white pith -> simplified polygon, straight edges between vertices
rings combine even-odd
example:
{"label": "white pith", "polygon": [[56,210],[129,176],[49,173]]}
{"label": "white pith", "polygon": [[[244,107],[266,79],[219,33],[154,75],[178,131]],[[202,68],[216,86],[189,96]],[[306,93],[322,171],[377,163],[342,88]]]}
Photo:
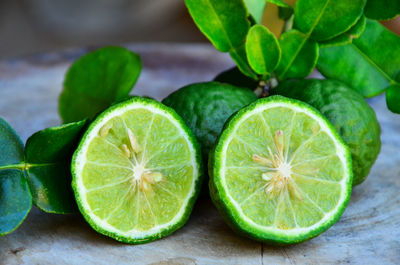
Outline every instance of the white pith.
{"label": "white pith", "polygon": [[[75,181],[81,202],[82,207],[85,209],[85,213],[90,217],[95,224],[105,231],[117,234],[119,236],[135,239],[141,239],[158,233],[163,230],[176,224],[182,219],[189,200],[195,193],[195,184],[199,176],[198,171],[198,166],[196,158],[196,152],[194,147],[187,134],[179,123],[171,114],[164,110],[147,103],[139,102],[135,102],[114,110],[106,115],[100,120],[94,126],[86,137],[75,159]],[[162,115],[174,124],[180,132],[179,136],[185,139],[191,152],[191,163],[193,167],[193,177],[191,189],[186,198],[182,199],[182,206],[180,210],[170,222],[158,225],[146,231],[141,231],[134,229],[127,231],[121,231],[109,224],[107,221],[100,218],[93,213],[87,201],[86,194],[86,189],[83,184],[81,176],[82,176],[82,171],[86,161],[86,155],[88,147],[93,138],[97,136],[100,130],[109,120],[126,112],[135,109],[143,109],[148,110],[154,114]],[[132,176],[132,180],[135,181],[139,180],[142,174],[138,173]],[[140,164],[134,165],[135,168],[145,170],[144,166]]]}
{"label": "white pith", "polygon": [[[292,167],[290,162],[291,160],[285,152],[286,152],[284,144],[284,132],[280,129],[275,132],[273,139],[275,149],[268,147],[268,156],[264,157],[257,154],[253,154],[252,157],[253,162],[260,165],[265,167],[261,175],[262,179],[266,182],[265,186],[265,191],[270,198],[285,196],[282,193],[289,192],[294,198],[301,199],[297,186],[293,184],[292,177]],[[251,197],[252,195],[248,196]]]}
{"label": "white pith", "polygon": [[[244,221],[259,230],[277,235],[300,236],[320,227],[331,220],[345,200],[347,196],[347,184],[350,177],[348,165],[346,161],[346,149],[344,145],[338,141],[332,133],[325,120],[324,120],[317,116],[311,111],[297,106],[297,105],[285,102],[269,102],[268,104],[260,105],[249,111],[235,121],[231,130],[222,147],[221,166],[219,170],[219,175],[221,180],[221,184],[227,195],[229,200],[233,205],[236,211]],[[335,144],[336,150],[336,154],[344,166],[344,175],[342,179],[338,184],[340,184],[342,188],[340,197],[336,206],[331,211],[327,212],[321,220],[313,225],[308,227],[297,227],[285,230],[272,226],[265,226],[257,224],[251,219],[245,215],[239,203],[233,199],[229,192],[225,179],[226,159],[225,155],[229,145],[235,135],[241,123],[248,119],[250,116],[259,114],[268,109],[275,108],[278,107],[283,107],[291,109],[296,113],[304,113],[317,121],[320,126],[321,131],[325,132],[333,141]],[[276,170],[280,172],[282,176],[290,178],[291,170],[290,163],[283,162]]]}
{"label": "white pith", "polygon": [[285,162],[281,163],[280,165],[277,169],[277,171],[279,171],[282,175],[286,177],[290,177],[292,173],[291,170],[291,165],[289,163]]}
{"label": "white pith", "polygon": [[140,164],[133,166],[133,170],[134,174],[133,175],[133,179],[131,180],[136,181],[140,181],[141,178],[146,169],[145,169],[144,165]]}

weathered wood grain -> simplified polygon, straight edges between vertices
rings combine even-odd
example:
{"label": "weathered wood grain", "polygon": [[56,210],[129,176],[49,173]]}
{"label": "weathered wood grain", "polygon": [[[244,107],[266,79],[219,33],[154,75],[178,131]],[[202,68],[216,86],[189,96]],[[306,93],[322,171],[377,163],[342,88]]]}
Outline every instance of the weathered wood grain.
{"label": "weathered wood grain", "polygon": [[[0,239],[0,264],[225,264],[400,264],[400,116],[392,114],[386,110],[383,96],[369,102],[376,111],[382,127],[382,151],[367,181],[354,189],[351,201],[340,221],[319,237],[299,245],[279,248],[271,247],[236,236],[224,223],[209,201],[198,201],[191,219],[186,226],[169,237],[149,244],[136,246],[122,244],[98,234],[90,228],[79,214],[67,216],[45,214],[36,209],[32,210],[24,224],[15,232]],[[0,61],[0,116],[4,118],[14,127],[24,140],[32,133],[46,127],[58,125],[60,121],[57,112],[57,99],[61,90],[64,73],[71,61],[88,50],[76,49],[57,53],[45,54],[4,61]],[[144,63],[144,69],[133,94],[150,96],[161,99],[174,90],[189,83],[211,80],[216,73],[233,65],[228,57],[215,51],[212,47],[205,45],[147,44],[127,46],[142,55]]]}

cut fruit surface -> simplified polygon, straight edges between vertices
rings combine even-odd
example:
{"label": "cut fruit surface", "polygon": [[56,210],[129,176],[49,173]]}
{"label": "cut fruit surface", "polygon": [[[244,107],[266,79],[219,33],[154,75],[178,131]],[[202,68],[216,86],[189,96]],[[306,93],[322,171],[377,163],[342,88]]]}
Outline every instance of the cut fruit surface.
{"label": "cut fruit surface", "polygon": [[298,243],[316,236],[326,230],[340,218],[350,198],[352,179],[351,157],[348,148],[329,122],[317,111],[305,103],[277,96],[259,100],[238,112],[227,123],[210,158],[209,166],[210,182],[210,194],[216,206],[231,226],[242,234],[261,241],[279,244]]}
{"label": "cut fruit surface", "polygon": [[199,147],[193,135],[180,117],[171,109],[151,99],[134,98],[113,106],[100,115],[89,127],[74,155],[72,163],[73,187],[78,206],[84,217],[95,230],[101,233],[127,243],[145,243],[166,236],[182,226],[187,221],[200,188],[201,176],[201,164]]}

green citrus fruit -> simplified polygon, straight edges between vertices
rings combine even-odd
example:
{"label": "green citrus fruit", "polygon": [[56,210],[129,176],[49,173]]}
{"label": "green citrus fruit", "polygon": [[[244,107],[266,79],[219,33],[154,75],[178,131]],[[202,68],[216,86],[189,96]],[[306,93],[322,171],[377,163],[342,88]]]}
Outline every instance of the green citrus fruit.
{"label": "green citrus fruit", "polygon": [[260,241],[276,244],[288,244],[301,242],[318,235],[334,224],[341,216],[350,198],[353,177],[350,151],[331,124],[316,110],[306,103],[278,96],[274,96],[259,100],[242,109],[229,120],[218,140],[209,162],[210,194],[215,205],[232,227],[242,234]]}
{"label": "green citrus fruit", "polygon": [[214,79],[214,81],[217,81],[221,83],[225,83],[240,87],[248,88],[252,90],[254,90],[258,87],[259,83],[259,81],[253,79],[245,75],[236,67],[227,70],[217,75]]}
{"label": "green citrus fruit", "polygon": [[354,175],[353,186],[360,184],[366,179],[380,151],[381,144],[380,137],[380,127],[374,111],[366,102],[362,96],[339,81],[332,80],[328,80],[308,79],[310,80],[291,81],[287,81],[280,84],[277,88],[272,91],[273,93],[300,100],[309,104],[317,109],[330,121],[346,143],[350,148],[352,154]]}
{"label": "green citrus fruit", "polygon": [[186,86],[174,92],[162,101],[166,105],[171,107],[183,118],[186,123],[192,130],[200,143],[204,160],[208,161],[208,154],[227,119],[235,112],[241,108],[249,104],[257,99],[256,95],[249,89],[216,82],[208,82],[204,83],[199,83]]}
{"label": "green citrus fruit", "polygon": [[80,210],[86,220],[96,231],[120,241],[128,243],[144,243],[166,236],[181,227],[187,221],[196,198],[200,190],[201,174],[201,159],[200,150],[196,141],[190,130],[173,110],[153,100],[136,97],[124,102],[114,105],[98,116],[85,133],[73,157],[72,166],[73,179],[72,184],[76,200]]}

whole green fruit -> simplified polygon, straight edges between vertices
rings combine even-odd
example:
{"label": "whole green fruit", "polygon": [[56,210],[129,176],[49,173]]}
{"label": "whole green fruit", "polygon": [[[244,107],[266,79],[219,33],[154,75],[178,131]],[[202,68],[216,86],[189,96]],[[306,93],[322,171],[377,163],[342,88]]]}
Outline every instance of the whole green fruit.
{"label": "whole green fruit", "polygon": [[202,149],[203,160],[208,162],[208,154],[220,133],[226,120],[235,112],[257,99],[256,95],[252,91],[247,88],[243,88],[217,82],[207,82],[203,83],[198,83],[186,86],[174,92],[162,101],[165,105],[173,108],[184,120],[188,126],[192,129],[200,144]]}
{"label": "whole green fruit", "polygon": [[332,80],[307,79],[309,80],[289,81],[282,82],[277,88],[272,90],[272,94],[277,94],[303,101],[311,105],[317,109],[331,122],[350,148],[352,155],[354,177],[353,186],[360,184],[366,179],[380,151],[381,144],[380,135],[380,127],[374,111],[360,94],[338,81]]}
{"label": "whole green fruit", "polygon": [[260,82],[244,75],[237,67],[233,68],[229,69],[219,74],[215,77],[214,81],[217,81],[221,83],[225,83],[230,84],[235,86],[248,88],[252,90],[254,90],[258,87],[259,83]]}

